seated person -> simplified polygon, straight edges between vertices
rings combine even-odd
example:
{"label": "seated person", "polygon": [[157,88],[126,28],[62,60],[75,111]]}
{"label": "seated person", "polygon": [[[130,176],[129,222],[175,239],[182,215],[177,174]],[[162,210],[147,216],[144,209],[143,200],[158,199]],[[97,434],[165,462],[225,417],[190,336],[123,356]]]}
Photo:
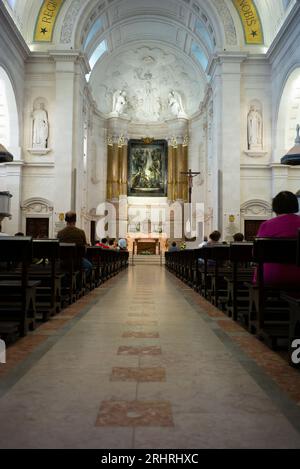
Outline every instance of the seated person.
{"label": "seated person", "polygon": [[234,242],[244,242],[244,235],[241,233],[237,233],[233,235],[233,238]]}
{"label": "seated person", "polygon": [[118,243],[119,250],[122,251],[127,251],[127,243],[125,239],[120,239]]}
{"label": "seated person", "polygon": [[171,246],[168,251],[169,252],[177,252],[181,249],[179,249],[176,242],[174,241],[173,241]]}
{"label": "seated person", "polygon": [[[300,227],[300,218],[297,214],[299,209],[297,196],[288,191],[281,192],[273,199],[272,208],[276,215],[276,217],[267,221],[262,223],[257,234],[257,238],[297,238]],[[269,264],[264,264],[264,281],[269,284],[300,285],[300,268],[295,265]],[[254,281],[256,281],[256,277],[255,275]]]}
{"label": "seated person", "polygon": [[[209,247],[220,244],[221,235],[220,231],[216,230],[209,235],[209,239],[205,246],[202,247]],[[211,267],[215,265],[215,261],[210,259],[207,264],[210,268]],[[204,260],[201,258],[198,259],[199,264],[204,264]]]}
{"label": "seated person", "polygon": [[103,249],[109,249],[109,246],[107,238],[102,238],[101,242],[99,242],[95,245],[98,246]]}
{"label": "seated person", "polygon": [[115,240],[113,239],[109,239],[109,244],[108,242],[109,249],[114,250],[115,250],[116,246],[115,245]]}
{"label": "seated person", "polygon": [[220,244],[221,234],[218,230],[215,230],[209,235],[209,239],[207,243],[207,247],[208,246],[216,244]]}
{"label": "seated person", "polygon": [[[87,246],[86,236],[84,231],[76,227],[76,213],[72,211],[66,213],[65,218],[67,225],[65,228],[58,233],[57,237],[61,243],[73,243],[79,246]],[[84,258],[82,260],[82,267],[84,271],[89,275],[92,271],[92,265],[88,259]]]}

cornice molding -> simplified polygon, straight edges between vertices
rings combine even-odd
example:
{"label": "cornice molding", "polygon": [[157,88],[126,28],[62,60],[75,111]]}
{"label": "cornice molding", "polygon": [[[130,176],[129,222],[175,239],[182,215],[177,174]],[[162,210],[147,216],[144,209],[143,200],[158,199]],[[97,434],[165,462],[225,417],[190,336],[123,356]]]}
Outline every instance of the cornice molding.
{"label": "cornice molding", "polygon": [[214,74],[218,65],[222,65],[226,63],[230,64],[243,63],[249,57],[249,53],[239,52],[221,52],[216,54],[211,58],[206,71],[208,75],[212,77]]}

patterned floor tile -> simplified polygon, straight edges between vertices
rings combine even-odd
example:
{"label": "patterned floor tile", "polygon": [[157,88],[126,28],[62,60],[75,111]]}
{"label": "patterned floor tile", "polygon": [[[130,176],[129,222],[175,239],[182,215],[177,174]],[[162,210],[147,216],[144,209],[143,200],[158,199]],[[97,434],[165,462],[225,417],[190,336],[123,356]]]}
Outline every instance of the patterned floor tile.
{"label": "patterned floor tile", "polygon": [[126,325],[133,326],[156,326],[158,325],[158,321],[145,320],[137,321],[131,320],[133,321],[128,321],[127,320]]}
{"label": "patterned floor tile", "polygon": [[146,402],[136,401],[129,402],[125,401],[104,401],[101,406],[99,414],[96,422],[96,426],[140,427],[174,427],[171,405],[168,401],[150,401]]}
{"label": "patterned floor tile", "polygon": [[127,331],[123,333],[122,337],[125,338],[158,338],[160,337],[158,332],[145,332],[131,331]]}
{"label": "patterned floor tile", "polygon": [[151,316],[151,314],[143,313],[130,313],[129,312],[128,317],[137,318],[150,318]]}
{"label": "patterned floor tile", "polygon": [[111,377],[111,381],[126,381],[149,382],[162,382],[166,381],[166,372],[164,368],[158,368],[160,367],[152,368],[135,368],[131,367],[125,368],[127,367],[115,367],[112,371]]}
{"label": "patterned floor tile", "polygon": [[123,346],[118,348],[118,355],[134,355],[145,356],[147,355],[152,356],[161,355],[162,352],[160,347],[156,346],[144,347],[135,347]]}

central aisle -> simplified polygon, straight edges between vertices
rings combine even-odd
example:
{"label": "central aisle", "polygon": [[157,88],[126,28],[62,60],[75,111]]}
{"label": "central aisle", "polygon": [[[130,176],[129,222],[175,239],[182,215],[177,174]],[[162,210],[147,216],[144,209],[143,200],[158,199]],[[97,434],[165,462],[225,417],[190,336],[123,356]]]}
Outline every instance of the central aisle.
{"label": "central aisle", "polygon": [[33,363],[31,369],[13,385],[7,382],[7,391],[0,401],[0,448],[183,448],[271,448],[300,447],[300,435],[292,424],[258,383],[265,378],[260,374],[258,379],[247,373],[252,364],[250,358],[240,358],[216,332],[213,322],[206,321],[203,313],[184,297],[176,279],[159,266],[136,266],[97,290],[97,300],[84,310],[71,329],[50,337],[54,344],[44,355]]}

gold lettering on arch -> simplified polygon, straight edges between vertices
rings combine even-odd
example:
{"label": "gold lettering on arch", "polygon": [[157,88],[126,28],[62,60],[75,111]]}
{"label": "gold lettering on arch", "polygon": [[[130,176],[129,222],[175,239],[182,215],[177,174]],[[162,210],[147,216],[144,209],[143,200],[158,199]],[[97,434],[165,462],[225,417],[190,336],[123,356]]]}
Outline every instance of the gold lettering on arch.
{"label": "gold lettering on arch", "polygon": [[245,39],[246,44],[260,45],[264,44],[263,31],[261,21],[256,7],[253,0],[232,0],[239,14],[243,27]]}
{"label": "gold lettering on arch", "polygon": [[61,7],[64,1],[65,0],[45,0],[41,8],[40,9],[35,29],[34,36],[34,42],[52,42],[53,34],[55,26],[56,21]]}

